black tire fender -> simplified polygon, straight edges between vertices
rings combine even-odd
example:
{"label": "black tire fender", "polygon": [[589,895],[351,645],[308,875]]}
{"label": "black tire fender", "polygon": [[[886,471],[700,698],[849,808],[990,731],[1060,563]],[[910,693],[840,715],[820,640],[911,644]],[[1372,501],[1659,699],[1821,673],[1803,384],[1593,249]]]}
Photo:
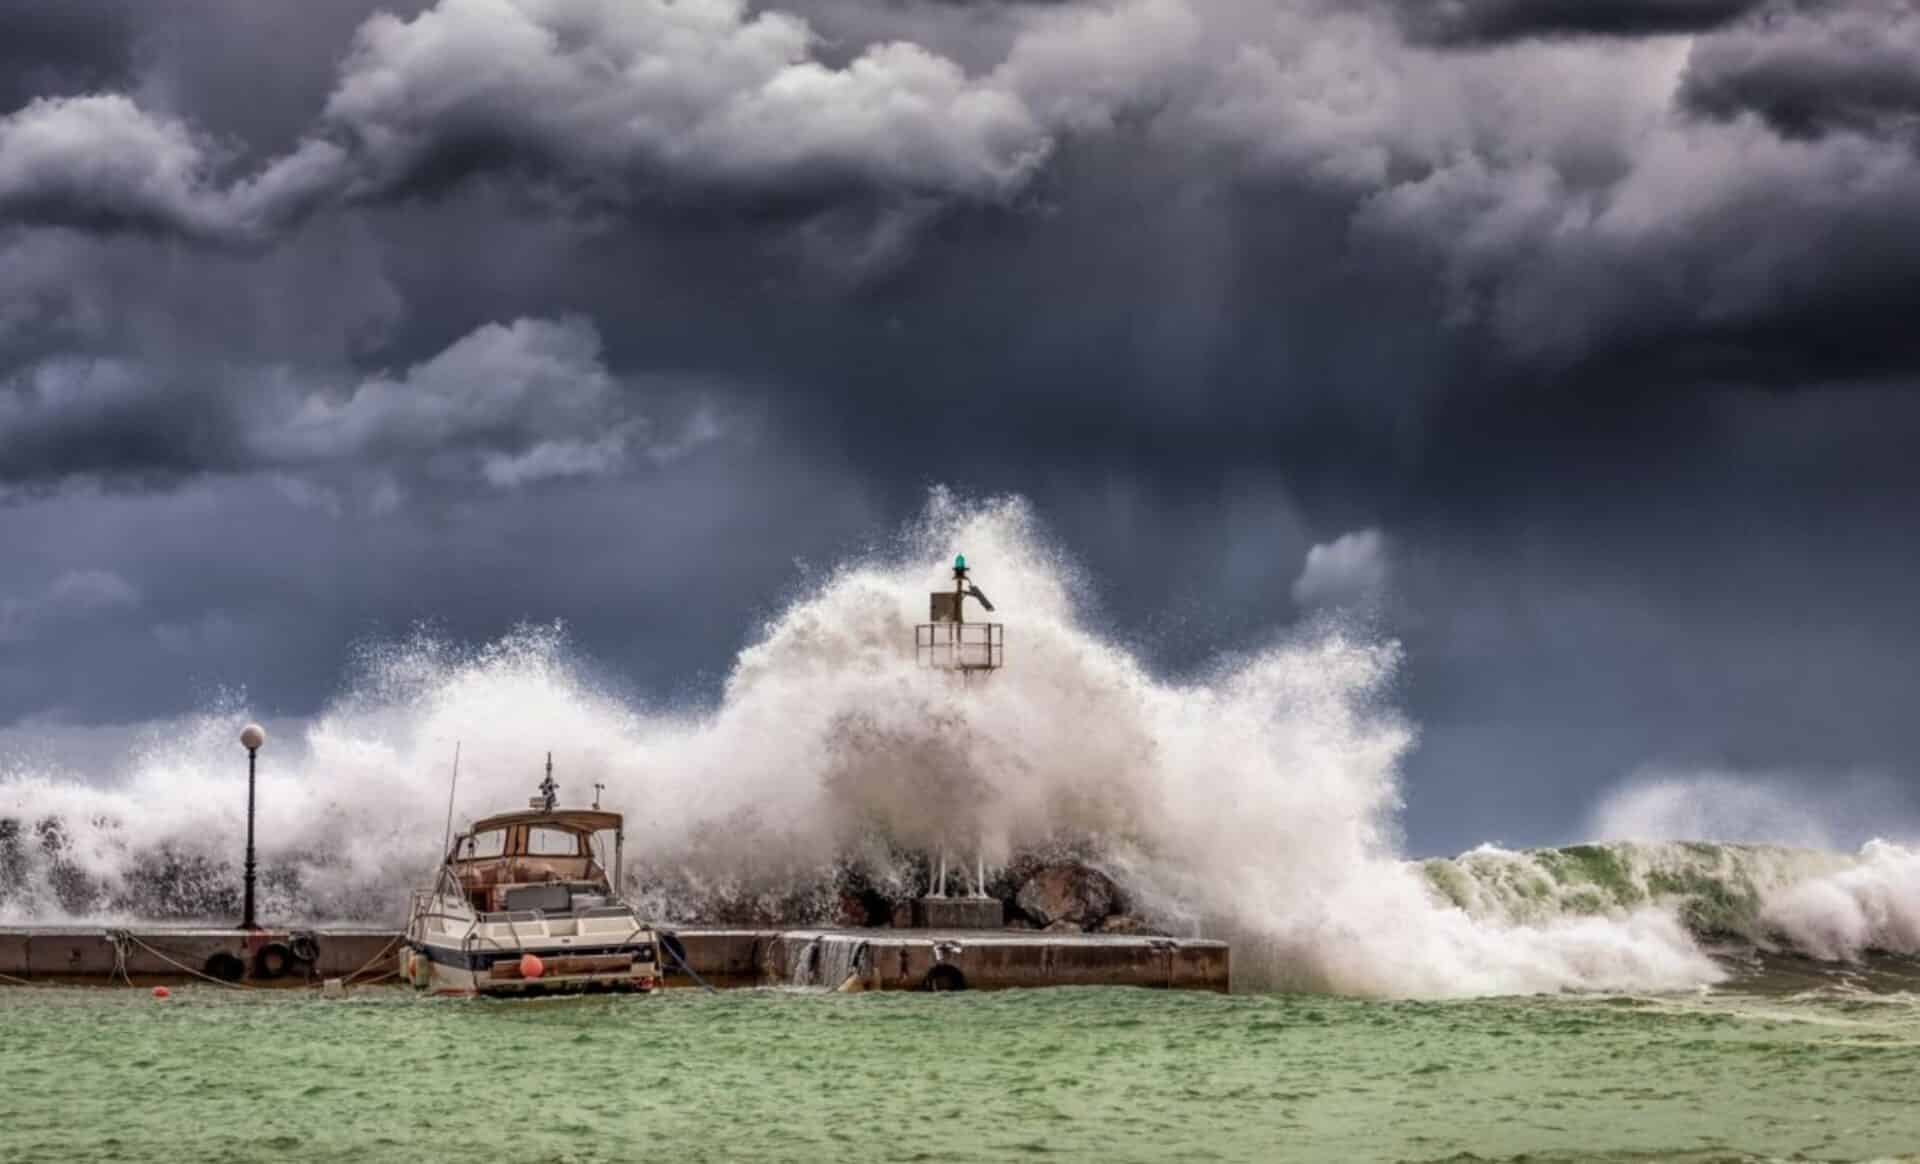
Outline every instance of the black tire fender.
{"label": "black tire fender", "polygon": [[279,942],[271,942],[262,946],[256,951],[253,961],[253,976],[258,979],[269,980],[279,978],[286,974],[293,964],[294,958],[292,953],[286,945]]}

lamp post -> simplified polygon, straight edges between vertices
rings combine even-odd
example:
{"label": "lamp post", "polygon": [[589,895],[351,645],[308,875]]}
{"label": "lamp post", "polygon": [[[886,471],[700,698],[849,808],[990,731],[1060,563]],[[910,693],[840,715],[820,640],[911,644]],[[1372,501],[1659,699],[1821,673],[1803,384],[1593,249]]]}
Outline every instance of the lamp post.
{"label": "lamp post", "polygon": [[265,743],[266,735],[260,725],[250,723],[244,727],[240,735],[240,741],[247,750],[249,767],[248,786],[247,837],[244,871],[244,897],[242,930],[258,930],[255,913],[255,895],[256,873],[254,834],[255,802],[255,776],[257,751]]}

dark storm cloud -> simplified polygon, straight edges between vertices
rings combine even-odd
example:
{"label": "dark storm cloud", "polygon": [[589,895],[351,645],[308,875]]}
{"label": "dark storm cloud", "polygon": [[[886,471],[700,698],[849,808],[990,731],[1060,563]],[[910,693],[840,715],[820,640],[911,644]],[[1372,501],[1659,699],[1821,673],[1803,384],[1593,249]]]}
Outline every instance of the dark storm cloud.
{"label": "dark storm cloud", "polygon": [[[389,507],[344,493],[338,506],[264,477],[198,477],[166,492],[64,490],[28,505],[0,505],[0,545],[34,547],[34,553],[0,555],[0,619],[16,632],[0,638],[0,719],[108,723],[201,709],[244,687],[254,703],[306,715],[337,692],[358,646],[404,639],[424,624],[455,642],[483,643],[522,623],[566,618],[584,661],[607,666],[603,684],[665,702],[708,693],[729,658],[792,582],[797,552],[832,560],[884,522],[851,475],[772,442],[755,445],[717,443],[674,462],[670,474],[554,480],[546,488],[412,495]],[[782,529],[806,531],[805,546],[772,535]],[[130,596],[97,575],[111,575],[135,590]]]}
{"label": "dark storm cloud", "polygon": [[160,481],[193,474],[212,464],[233,463],[241,458],[246,435],[221,396],[193,380],[118,359],[68,355],[41,360],[0,381],[0,484],[46,485],[77,474]]}
{"label": "dark storm cloud", "polygon": [[103,613],[137,607],[142,599],[139,590],[117,574],[100,570],[78,570],[64,573],[53,579],[42,593],[23,599],[12,598],[0,599],[0,643],[16,643],[62,629],[62,625],[74,620],[100,617]]}
{"label": "dark storm cloud", "polygon": [[1920,141],[1920,9],[1902,0],[1853,0],[1812,6],[1702,39],[1693,49],[1680,97],[1692,109],[1721,119],[1753,114],[1786,136],[1812,139],[1833,131],[1854,131],[1897,138],[1911,145]]}
{"label": "dark storm cloud", "polygon": [[1920,492],[1920,472],[1901,451],[1920,428],[1920,377],[1818,392],[1676,391],[1672,380],[1648,382],[1630,407],[1591,393],[1576,407],[1482,408],[1477,418],[1462,412],[1436,433],[1398,522],[1413,534],[1398,547],[1395,582],[1420,618],[1403,625],[1411,655],[1430,661],[1410,672],[1407,702],[1428,731],[1409,800],[1438,848],[1456,848],[1496,834],[1499,819],[1562,820],[1556,839],[1572,840],[1596,789],[1636,768],[1886,772],[1913,787],[1912,749],[1920,744],[1907,699],[1900,645],[1920,641],[1920,615],[1901,596],[1903,580],[1920,567],[1920,536],[1890,514]]}
{"label": "dark storm cloud", "polygon": [[11,0],[5,17],[5,34],[0,37],[0,108],[10,109],[38,95],[77,93],[126,84],[133,69],[133,18],[127,0]]}
{"label": "dark storm cloud", "polygon": [[1395,0],[1394,12],[1412,37],[1443,45],[1482,45],[1544,37],[1593,36],[1629,37],[1697,32],[1719,27],[1761,8],[1768,0]]}
{"label": "dark storm cloud", "polygon": [[167,231],[207,241],[259,242],[297,223],[329,200],[377,201],[438,193],[477,175],[502,174],[589,204],[720,198],[749,206],[822,208],[874,198],[1003,202],[1017,195],[1046,162],[1061,130],[1104,123],[1151,82],[1156,54],[1177,46],[1192,20],[1174,3],[1138,3],[1111,11],[1065,9],[1025,28],[1000,68],[979,77],[939,54],[907,41],[875,42],[836,67],[815,59],[816,36],[804,20],[778,11],[750,12],[739,0],[559,6],[523,0],[444,0],[410,19],[380,11],[361,25],[322,113],[307,137],[247,175],[226,175],[216,145],[195,127],[114,94],[38,100],[0,122],[0,217],[26,223]]}
{"label": "dark storm cloud", "polygon": [[212,1],[140,8],[127,70],[22,93],[0,126],[0,545],[1,610],[0,717],[130,718],[183,711],[225,683],[247,683],[270,710],[309,713],[337,684],[350,644],[436,618],[458,640],[565,616],[594,656],[649,694],[710,694],[737,644],[797,585],[796,556],[824,566],[885,536],[940,480],[974,492],[1023,491],[1096,584],[1083,598],[1094,624],[1176,672],[1258,644],[1308,612],[1363,606],[1410,646],[1405,702],[1430,742],[1408,771],[1417,846],[1559,838],[1603,785],[1652,760],[1741,766],[1772,751],[1808,766],[1895,766],[1920,748],[1891,694],[1920,634],[1892,580],[1913,576],[1920,554],[1897,519],[1920,493],[1913,457],[1920,163],[1903,128],[1900,62],[1914,22],[1875,25],[1853,4],[1765,12],[1737,3],[1333,5],[1256,0],[979,3],[465,0],[407,5]]}
{"label": "dark storm cloud", "polygon": [[[370,17],[337,56],[328,96],[287,150],[236,172],[217,142],[184,119],[110,95],[29,104],[0,127],[0,207],[21,221],[261,244],[321,208],[378,232],[383,278],[404,306],[372,332],[338,336],[334,363],[427,362],[484,319],[599,317],[616,360],[636,369],[709,365],[767,383],[842,384],[872,415],[913,418],[948,378],[967,381],[967,409],[1018,401],[1032,434],[1072,428],[1088,381],[1105,382],[1104,414],[1161,425],[1183,410],[1243,439],[1245,410],[1271,416],[1264,438],[1287,442],[1307,415],[1353,427],[1404,423],[1460,379],[1666,363],[1684,380],[1704,358],[1716,376],[1821,370],[1837,350],[1868,370],[1905,357],[1897,313],[1881,303],[1917,260],[1902,218],[1916,187],[1913,161],[1858,140],[1795,141],[1742,122],[1694,122],[1669,108],[1676,58],[1669,46],[1546,44],[1499,54],[1436,54],[1406,43],[1392,24],[1360,11],[1148,0],[1106,5],[904,6],[862,21],[858,4],[808,5],[840,32],[835,62],[798,18],[717,0],[677,5],[447,0],[421,11]],[[1037,400],[1024,379],[975,368],[997,350],[1055,386]],[[529,249],[556,215],[582,224],[557,255]],[[567,196],[488,205],[472,193],[518,186]],[[1003,294],[993,266],[1018,271],[1037,298]],[[990,45],[999,59],[960,67],[944,53]],[[1381,307],[1361,351],[1342,325]],[[1083,352],[1100,344],[1128,359],[1092,371]],[[1061,305],[1040,329],[1023,327],[1040,298]],[[1411,375],[1381,345],[1428,365]],[[931,46],[883,39],[917,29]],[[152,336],[115,353],[136,362]],[[1286,304],[1280,321],[1252,305]],[[1196,387],[1164,392],[1169,374]]]}
{"label": "dark storm cloud", "polygon": [[309,142],[255,176],[222,187],[215,176],[217,147],[183,123],[147,113],[121,95],[90,95],[70,98],[43,98],[0,120],[0,216],[19,223],[179,235],[194,240],[225,243],[265,242],[306,215],[339,184],[341,151],[325,142]]}
{"label": "dark storm cloud", "polygon": [[383,375],[364,380],[345,392],[301,393],[298,405],[253,429],[253,452],[260,464],[282,468],[320,464],[415,466],[436,463],[497,487],[515,487],[545,480],[614,475],[636,461],[668,461],[719,435],[719,423],[703,405],[677,433],[667,433],[637,410],[649,385],[620,383],[603,366],[599,336],[590,323],[582,319],[523,320],[481,327],[430,359],[397,376]]}
{"label": "dark storm cloud", "polygon": [[357,189],[372,195],[433,188],[477,171],[520,168],[565,174],[581,181],[785,190],[869,185],[991,198],[1019,185],[1044,158],[1045,138],[1027,110],[1010,96],[974,82],[949,61],[906,42],[875,46],[838,70],[814,63],[809,27],[789,15],[726,3],[551,6],[444,0],[410,22],[378,15],[362,27],[326,110],[327,123],[354,146]]}
{"label": "dark storm cloud", "polygon": [[[1674,134],[1652,145],[1627,178],[1599,192],[1571,189],[1554,169],[1523,164],[1500,170],[1471,159],[1377,196],[1359,216],[1360,231],[1372,240],[1432,255],[1448,291],[1449,310],[1459,326],[1487,332],[1515,360],[1564,369],[1585,360],[1666,355],[1685,365],[1711,356],[1710,373],[1761,376],[1784,354],[1800,375],[1826,361],[1899,359],[1912,351],[1904,332],[1888,327],[1903,273],[1920,269],[1920,251],[1906,227],[1907,208],[1920,193],[1920,169],[1905,155],[1867,139],[1835,139],[1812,147],[1732,128],[1722,135]],[[1857,346],[1847,352],[1827,350],[1834,329],[1852,333]]]}
{"label": "dark storm cloud", "polygon": [[352,44],[354,32],[377,11],[407,18],[430,6],[430,0],[193,0],[189,3],[140,3],[124,0],[133,11],[138,49],[138,98],[144,107],[163,111],[201,129],[235,153],[235,171],[247,172],[295,148],[311,129],[336,81],[340,62]]}
{"label": "dark storm cloud", "polygon": [[[397,373],[378,373],[344,386],[312,372],[260,364],[166,371],[130,360],[61,356],[40,360],[0,384],[0,481],[39,486],[77,475],[140,480],[247,471],[376,470],[387,480],[433,477],[511,488],[557,478],[610,476],[636,464],[669,461],[721,434],[713,403],[670,383],[624,383],[607,372],[593,324],[577,319],[523,319],[480,327],[431,358]],[[673,406],[683,414],[671,428],[641,413],[641,404]]]}

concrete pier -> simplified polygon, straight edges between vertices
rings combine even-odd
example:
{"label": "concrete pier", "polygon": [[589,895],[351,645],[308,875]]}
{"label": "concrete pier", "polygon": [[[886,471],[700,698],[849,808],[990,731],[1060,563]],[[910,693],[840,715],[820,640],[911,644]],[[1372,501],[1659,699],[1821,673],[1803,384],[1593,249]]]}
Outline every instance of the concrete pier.
{"label": "concrete pier", "polygon": [[365,969],[368,978],[391,969],[390,946],[398,934],[382,928],[271,929],[254,931],[179,927],[135,926],[127,927],[0,927],[0,975],[29,981],[162,983],[190,980],[199,975],[257,986],[303,985],[329,977],[344,977]]}
{"label": "concrete pier", "polygon": [[[689,927],[672,930],[693,970],[717,988],[786,985],[873,990],[950,990],[1102,985],[1225,992],[1230,985],[1230,951],[1223,942],[1142,936],[1000,930],[782,929]],[[364,981],[395,969],[398,933],[391,929],[326,926],[249,932],[201,928],[140,926],[132,927],[0,927],[0,986],[13,979],[31,982],[162,984],[193,981],[199,974],[254,986],[303,986],[360,972]],[[670,984],[691,984],[684,974],[673,974]]]}
{"label": "concrete pier", "polygon": [[[762,980],[817,986],[881,990],[962,990],[1104,985],[1225,992],[1230,984],[1229,949],[1222,942],[1142,936],[1088,935],[1000,930],[796,930],[779,932],[771,941],[762,966]],[[695,934],[683,934],[691,960]]]}

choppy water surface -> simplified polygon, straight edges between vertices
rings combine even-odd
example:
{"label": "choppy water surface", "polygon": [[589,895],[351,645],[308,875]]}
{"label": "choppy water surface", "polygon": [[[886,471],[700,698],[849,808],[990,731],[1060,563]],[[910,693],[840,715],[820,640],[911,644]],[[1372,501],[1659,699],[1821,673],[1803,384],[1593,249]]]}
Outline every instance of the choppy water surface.
{"label": "choppy water surface", "polygon": [[164,1003],[132,990],[25,988],[0,991],[0,1158],[9,1161],[303,1160],[328,1161],[479,1159],[521,1162],[668,1160],[1184,1160],[1530,1158],[1885,1159],[1920,1149],[1920,1006],[1911,994],[1866,994],[1825,986],[1815,992],[1642,998],[1371,1002],[1315,996],[1222,997],[1095,989],[948,995],[840,995],[771,991],[503,1003],[432,1000],[380,987],[337,1002],[284,992],[250,995],[187,987]]}

